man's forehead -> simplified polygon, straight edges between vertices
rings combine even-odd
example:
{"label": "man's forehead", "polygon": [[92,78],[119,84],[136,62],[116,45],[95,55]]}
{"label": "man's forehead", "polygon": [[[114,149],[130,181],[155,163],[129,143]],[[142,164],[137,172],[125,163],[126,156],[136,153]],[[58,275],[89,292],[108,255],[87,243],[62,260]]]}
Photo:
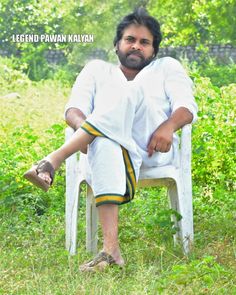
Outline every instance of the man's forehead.
{"label": "man's forehead", "polygon": [[153,40],[153,36],[152,34],[147,27],[143,25],[139,25],[131,24],[131,25],[124,29],[123,33],[123,37],[129,37],[129,36],[142,39]]}

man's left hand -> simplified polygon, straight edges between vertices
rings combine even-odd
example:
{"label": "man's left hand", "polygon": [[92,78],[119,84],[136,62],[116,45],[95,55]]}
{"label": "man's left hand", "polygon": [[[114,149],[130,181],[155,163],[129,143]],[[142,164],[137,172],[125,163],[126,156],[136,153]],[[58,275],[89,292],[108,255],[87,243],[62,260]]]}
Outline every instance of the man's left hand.
{"label": "man's left hand", "polygon": [[154,152],[162,152],[164,153],[169,151],[171,147],[173,140],[173,135],[174,131],[175,131],[173,126],[169,120],[168,120],[163,123],[156,129],[152,135],[149,143],[147,147],[149,157],[151,157],[152,156]]}

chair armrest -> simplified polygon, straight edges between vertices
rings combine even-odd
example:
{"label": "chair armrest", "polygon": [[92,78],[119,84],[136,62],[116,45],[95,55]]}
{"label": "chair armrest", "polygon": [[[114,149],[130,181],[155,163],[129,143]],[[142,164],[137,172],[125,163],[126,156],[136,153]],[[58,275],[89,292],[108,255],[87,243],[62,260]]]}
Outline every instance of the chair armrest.
{"label": "chair armrest", "polygon": [[185,124],[187,125],[183,126],[181,130],[182,130],[182,133],[181,134],[185,136],[189,136],[190,141],[191,139],[191,134],[192,128],[192,124]]}
{"label": "chair armrest", "polygon": [[183,174],[190,175],[191,175],[191,152],[192,154],[191,147],[191,137],[192,125],[190,124],[188,124],[182,127],[181,138],[180,160],[181,169]]}

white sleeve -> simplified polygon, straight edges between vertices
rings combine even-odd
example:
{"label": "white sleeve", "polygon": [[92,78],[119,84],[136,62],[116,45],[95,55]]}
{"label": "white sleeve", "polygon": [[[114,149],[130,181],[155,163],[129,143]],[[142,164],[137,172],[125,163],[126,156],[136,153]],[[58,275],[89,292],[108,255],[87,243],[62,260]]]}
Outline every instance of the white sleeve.
{"label": "white sleeve", "polygon": [[197,112],[198,108],[193,95],[193,82],[188,76],[182,65],[176,60],[172,58],[168,58],[167,63],[164,67],[165,75],[165,86],[164,84],[166,94],[170,101],[172,113],[176,111],[178,108],[183,107],[187,108],[191,112],[193,116],[193,122],[197,121]]}
{"label": "white sleeve", "polygon": [[91,61],[86,65],[77,77],[77,78],[74,84],[68,101],[65,107],[65,111],[64,115],[66,115],[66,112],[71,108],[76,108],[82,111],[85,116],[87,117],[93,110],[95,91],[96,93],[96,83],[94,75],[95,70],[94,67],[94,61]]}

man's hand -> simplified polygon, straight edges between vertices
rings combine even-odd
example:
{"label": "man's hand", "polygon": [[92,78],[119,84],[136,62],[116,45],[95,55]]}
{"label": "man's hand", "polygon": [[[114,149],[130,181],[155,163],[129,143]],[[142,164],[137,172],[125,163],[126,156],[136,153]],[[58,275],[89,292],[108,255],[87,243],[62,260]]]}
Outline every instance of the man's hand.
{"label": "man's hand", "polygon": [[159,152],[167,152],[170,150],[173,140],[174,127],[170,121],[168,120],[163,123],[156,129],[152,135],[149,143],[147,149],[148,147],[148,154],[150,158],[152,156],[154,152],[158,151]]}
{"label": "man's hand", "polygon": [[164,122],[156,129],[152,135],[149,143],[147,148],[148,150],[148,155],[151,157],[155,151],[162,152],[167,152],[170,150],[173,140],[173,136],[174,132],[183,127],[183,126],[192,122],[193,116],[191,112],[187,109],[184,107],[180,107],[173,113],[169,119]]}

